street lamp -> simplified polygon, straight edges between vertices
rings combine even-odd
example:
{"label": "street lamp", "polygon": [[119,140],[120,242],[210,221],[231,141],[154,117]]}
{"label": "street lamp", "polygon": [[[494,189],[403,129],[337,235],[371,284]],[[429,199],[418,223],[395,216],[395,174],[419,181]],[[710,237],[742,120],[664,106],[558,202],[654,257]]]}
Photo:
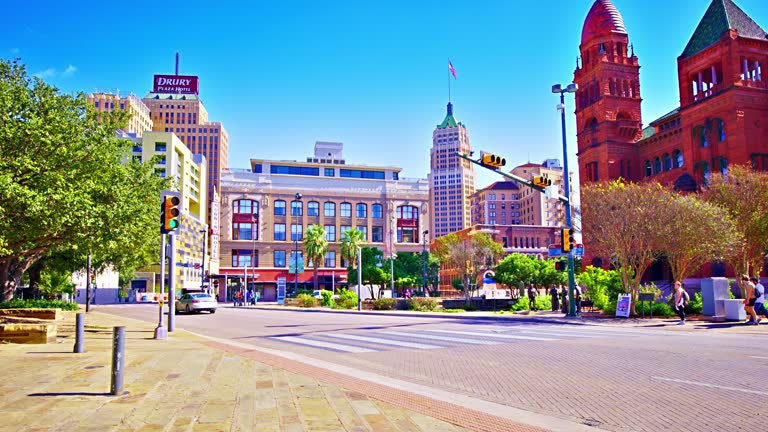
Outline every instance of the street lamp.
{"label": "street lamp", "polygon": [[393,213],[390,223],[389,243],[390,259],[390,269],[391,279],[390,281],[391,295],[394,299],[395,296],[394,279],[394,260],[395,256],[393,248],[393,238],[395,234],[396,225],[396,219]]}
{"label": "street lamp", "polygon": [[207,237],[207,229],[203,229],[198,232],[203,233],[203,246],[202,250],[201,269],[201,291],[205,292],[205,286],[204,282],[205,276],[205,259],[206,255]]}
{"label": "street lamp", "polygon": [[422,255],[423,259],[423,287],[422,291],[424,296],[426,296],[427,290],[427,257],[426,252],[427,236],[429,232],[428,230],[423,230],[423,251]]}
{"label": "street lamp", "polygon": [[[552,85],[552,93],[560,93],[560,103],[557,107],[561,114],[561,123],[563,148],[564,170],[563,176],[564,178],[565,197],[567,201],[566,206],[566,228],[572,228],[571,206],[570,195],[570,178],[568,164],[565,113],[565,101],[564,97],[565,93],[575,93],[577,90],[577,84],[571,83],[564,88],[560,84]],[[575,281],[574,274],[574,266],[573,251],[568,251],[568,290],[569,308],[567,316],[572,317],[578,317],[581,312],[577,310],[574,298]]]}
{"label": "street lamp", "polygon": [[[298,276],[299,272],[298,263],[299,263],[298,258],[298,239],[299,235],[298,232],[298,225],[297,223],[296,230],[294,237],[295,245],[294,265],[295,277],[295,290],[294,292],[297,296],[298,292]],[[302,196],[298,191],[295,195],[295,201],[301,202]],[[295,211],[295,216],[299,216],[299,212],[298,207]],[[292,204],[291,212],[294,212]]]}

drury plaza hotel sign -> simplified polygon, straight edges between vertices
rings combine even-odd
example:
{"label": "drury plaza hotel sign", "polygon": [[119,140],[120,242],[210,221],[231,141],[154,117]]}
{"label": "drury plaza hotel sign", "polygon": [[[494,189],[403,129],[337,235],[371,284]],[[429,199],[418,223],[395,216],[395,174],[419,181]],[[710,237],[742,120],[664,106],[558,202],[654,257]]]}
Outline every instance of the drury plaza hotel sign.
{"label": "drury plaza hotel sign", "polygon": [[198,76],[166,75],[154,75],[154,93],[175,93],[198,94],[199,90]]}

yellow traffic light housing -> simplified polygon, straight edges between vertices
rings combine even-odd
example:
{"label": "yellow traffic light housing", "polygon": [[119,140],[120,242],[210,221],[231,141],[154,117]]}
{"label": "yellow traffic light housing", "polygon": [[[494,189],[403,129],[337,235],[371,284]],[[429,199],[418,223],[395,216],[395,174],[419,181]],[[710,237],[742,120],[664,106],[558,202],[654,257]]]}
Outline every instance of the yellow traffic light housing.
{"label": "yellow traffic light housing", "polygon": [[161,209],[161,233],[164,234],[177,230],[180,225],[180,198],[172,195],[163,196],[163,203]]}
{"label": "yellow traffic light housing", "polygon": [[545,187],[551,186],[552,182],[548,175],[544,174],[545,175],[538,176],[534,176],[532,180],[533,185],[544,188]]}
{"label": "yellow traffic light housing", "polygon": [[562,228],[561,232],[562,244],[562,252],[569,252],[574,249],[574,245],[573,228]]}
{"label": "yellow traffic light housing", "polygon": [[482,153],[480,162],[484,166],[489,167],[494,169],[498,169],[506,164],[506,160],[503,158],[497,155],[489,153]]}

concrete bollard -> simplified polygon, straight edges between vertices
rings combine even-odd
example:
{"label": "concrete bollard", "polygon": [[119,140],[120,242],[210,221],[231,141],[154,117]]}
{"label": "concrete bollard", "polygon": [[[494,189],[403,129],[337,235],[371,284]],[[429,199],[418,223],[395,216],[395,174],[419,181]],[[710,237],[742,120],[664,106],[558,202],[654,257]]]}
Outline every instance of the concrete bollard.
{"label": "concrete bollard", "polygon": [[84,323],[85,313],[76,313],[76,341],[74,347],[74,353],[84,353]]}
{"label": "concrete bollard", "polygon": [[115,396],[123,394],[123,384],[125,357],[125,326],[119,326],[113,328],[113,342],[111,380],[110,394]]}

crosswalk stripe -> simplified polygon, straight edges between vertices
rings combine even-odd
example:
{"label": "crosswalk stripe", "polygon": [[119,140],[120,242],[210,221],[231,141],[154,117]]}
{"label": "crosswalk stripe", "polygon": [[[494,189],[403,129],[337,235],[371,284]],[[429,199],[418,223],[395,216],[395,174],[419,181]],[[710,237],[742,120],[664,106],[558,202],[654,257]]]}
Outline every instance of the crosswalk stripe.
{"label": "crosswalk stripe", "polygon": [[462,343],[484,345],[495,345],[501,342],[493,341],[475,340],[463,338],[457,338],[444,336],[440,336],[430,335],[418,333],[411,333],[392,331],[382,332],[381,333],[394,335],[411,337],[443,341]]}
{"label": "crosswalk stripe", "polygon": [[355,353],[376,352],[375,350],[353,346],[331,343],[297,337],[287,336],[283,336],[281,337],[271,337],[271,339],[317,347],[326,348],[347,352]]}
{"label": "crosswalk stripe", "polygon": [[553,336],[567,337],[588,338],[597,338],[602,336],[596,335],[587,335],[579,333],[560,333],[543,331],[535,330],[526,330],[518,332],[525,334],[537,334]]}
{"label": "crosswalk stripe", "polygon": [[522,336],[506,334],[490,333],[483,333],[460,331],[444,330],[430,329],[429,332],[435,332],[457,334],[474,336],[479,337],[501,338],[506,339],[536,340],[537,341],[555,341],[560,339],[552,338],[548,338],[529,336]]}
{"label": "crosswalk stripe", "polygon": [[330,333],[322,335],[325,336],[368,342],[378,344],[391,345],[403,347],[422,349],[428,349],[441,348],[441,347],[434,345],[415,343],[411,342],[395,341],[387,339],[375,338],[362,336],[343,334]]}

